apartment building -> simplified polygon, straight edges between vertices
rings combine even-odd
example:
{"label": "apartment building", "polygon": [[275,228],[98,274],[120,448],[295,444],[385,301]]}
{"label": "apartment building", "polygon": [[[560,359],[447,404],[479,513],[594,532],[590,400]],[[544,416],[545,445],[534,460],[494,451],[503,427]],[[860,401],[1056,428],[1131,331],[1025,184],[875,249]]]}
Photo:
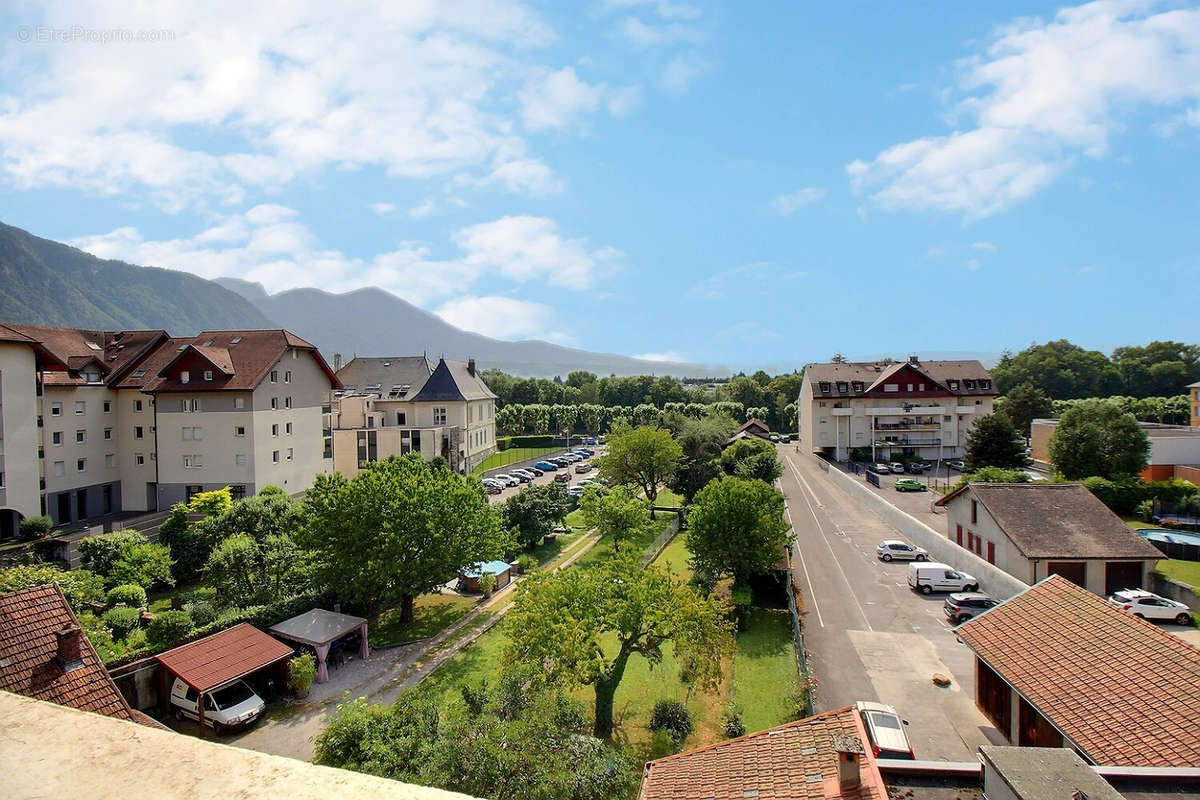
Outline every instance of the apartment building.
{"label": "apartment building", "polygon": [[991,413],[997,393],[990,376],[979,361],[921,361],[913,355],[906,362],[889,363],[828,363],[807,365],[798,401],[798,428],[802,445],[841,461],[849,459],[853,449],[874,461],[900,455],[932,460],[963,456],[968,433],[976,420]]}
{"label": "apartment building", "polygon": [[441,455],[455,471],[468,472],[495,451],[495,396],[479,376],[474,359],[463,362],[441,359],[435,364],[424,356],[408,357],[355,358],[336,372],[343,391],[333,393],[326,420],[328,452],[334,470],[351,478],[367,463],[416,451],[428,460]]}
{"label": "apartment building", "polygon": [[3,441],[3,492],[0,496],[0,536],[12,535],[20,518],[43,513],[60,525],[120,512],[159,510],[201,491],[230,486],[235,495],[252,494],[263,485],[276,484],[293,493],[305,490],[323,468],[321,407],[323,399],[338,381],[314,346],[284,330],[204,332],[194,337],[172,338],[163,331],[112,332],[13,324],[0,326],[0,436]]}
{"label": "apartment building", "polygon": [[1187,385],[1189,399],[1190,413],[1190,425],[1193,427],[1200,427],[1200,381]]}

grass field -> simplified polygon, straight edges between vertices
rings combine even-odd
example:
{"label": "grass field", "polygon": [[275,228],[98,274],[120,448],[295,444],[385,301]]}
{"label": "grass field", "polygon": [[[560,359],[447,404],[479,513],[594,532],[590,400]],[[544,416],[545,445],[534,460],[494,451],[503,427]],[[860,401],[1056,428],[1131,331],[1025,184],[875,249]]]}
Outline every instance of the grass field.
{"label": "grass field", "polygon": [[677,508],[681,507],[683,503],[683,497],[668,489],[662,487],[656,496],[655,505],[660,507]]}
{"label": "grass field", "polygon": [[1157,563],[1157,570],[1168,577],[1197,589],[1200,589],[1200,562],[1167,559],[1163,559]]}
{"label": "grass field", "polygon": [[800,688],[795,652],[792,639],[790,614],[787,609],[753,608],[746,629],[739,634],[732,670],[731,700],[738,706],[747,731],[751,732],[779,725],[792,719],[789,696]]}
{"label": "grass field", "polygon": [[488,470],[497,468],[518,462],[562,451],[563,447],[547,447],[545,448],[514,448],[492,454],[473,470],[471,474],[477,476]]}
{"label": "grass field", "polygon": [[469,613],[477,603],[477,599],[449,594],[426,594],[417,598],[414,603],[414,620],[407,624],[400,623],[400,606],[382,612],[369,622],[369,642],[372,648],[432,637]]}

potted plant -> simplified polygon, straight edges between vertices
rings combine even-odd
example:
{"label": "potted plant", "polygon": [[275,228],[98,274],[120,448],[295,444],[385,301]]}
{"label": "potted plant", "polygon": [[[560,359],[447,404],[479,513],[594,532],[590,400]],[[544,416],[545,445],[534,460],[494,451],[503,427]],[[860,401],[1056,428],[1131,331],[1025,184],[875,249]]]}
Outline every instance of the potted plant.
{"label": "potted plant", "polygon": [[316,665],[314,657],[308,653],[292,658],[289,664],[289,677],[291,685],[297,697],[302,698],[307,697],[316,674]]}

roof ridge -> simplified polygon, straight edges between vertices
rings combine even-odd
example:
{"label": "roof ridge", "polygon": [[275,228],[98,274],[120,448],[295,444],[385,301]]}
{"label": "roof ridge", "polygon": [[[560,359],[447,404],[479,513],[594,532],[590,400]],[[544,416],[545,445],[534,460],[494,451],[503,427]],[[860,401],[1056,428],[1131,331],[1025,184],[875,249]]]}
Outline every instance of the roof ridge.
{"label": "roof ridge", "polygon": [[727,746],[731,744],[757,737],[768,735],[775,731],[800,727],[815,720],[834,717],[853,711],[854,707],[849,705],[789,722],[704,746],[649,761],[645,764],[647,768],[654,764],[660,764]]}

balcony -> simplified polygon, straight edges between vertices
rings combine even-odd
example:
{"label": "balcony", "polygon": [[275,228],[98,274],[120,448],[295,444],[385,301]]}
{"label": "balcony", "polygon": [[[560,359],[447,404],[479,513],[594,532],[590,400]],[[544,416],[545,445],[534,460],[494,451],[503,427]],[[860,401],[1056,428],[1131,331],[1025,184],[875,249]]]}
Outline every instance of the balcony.
{"label": "balcony", "polygon": [[875,431],[893,431],[926,430],[930,429],[939,430],[941,427],[940,417],[926,417],[913,420],[907,420],[891,423],[880,422],[876,421],[874,428]]}
{"label": "balcony", "polygon": [[877,439],[873,442],[876,447],[935,447],[940,446],[942,442],[941,438],[892,437],[894,438]]}

